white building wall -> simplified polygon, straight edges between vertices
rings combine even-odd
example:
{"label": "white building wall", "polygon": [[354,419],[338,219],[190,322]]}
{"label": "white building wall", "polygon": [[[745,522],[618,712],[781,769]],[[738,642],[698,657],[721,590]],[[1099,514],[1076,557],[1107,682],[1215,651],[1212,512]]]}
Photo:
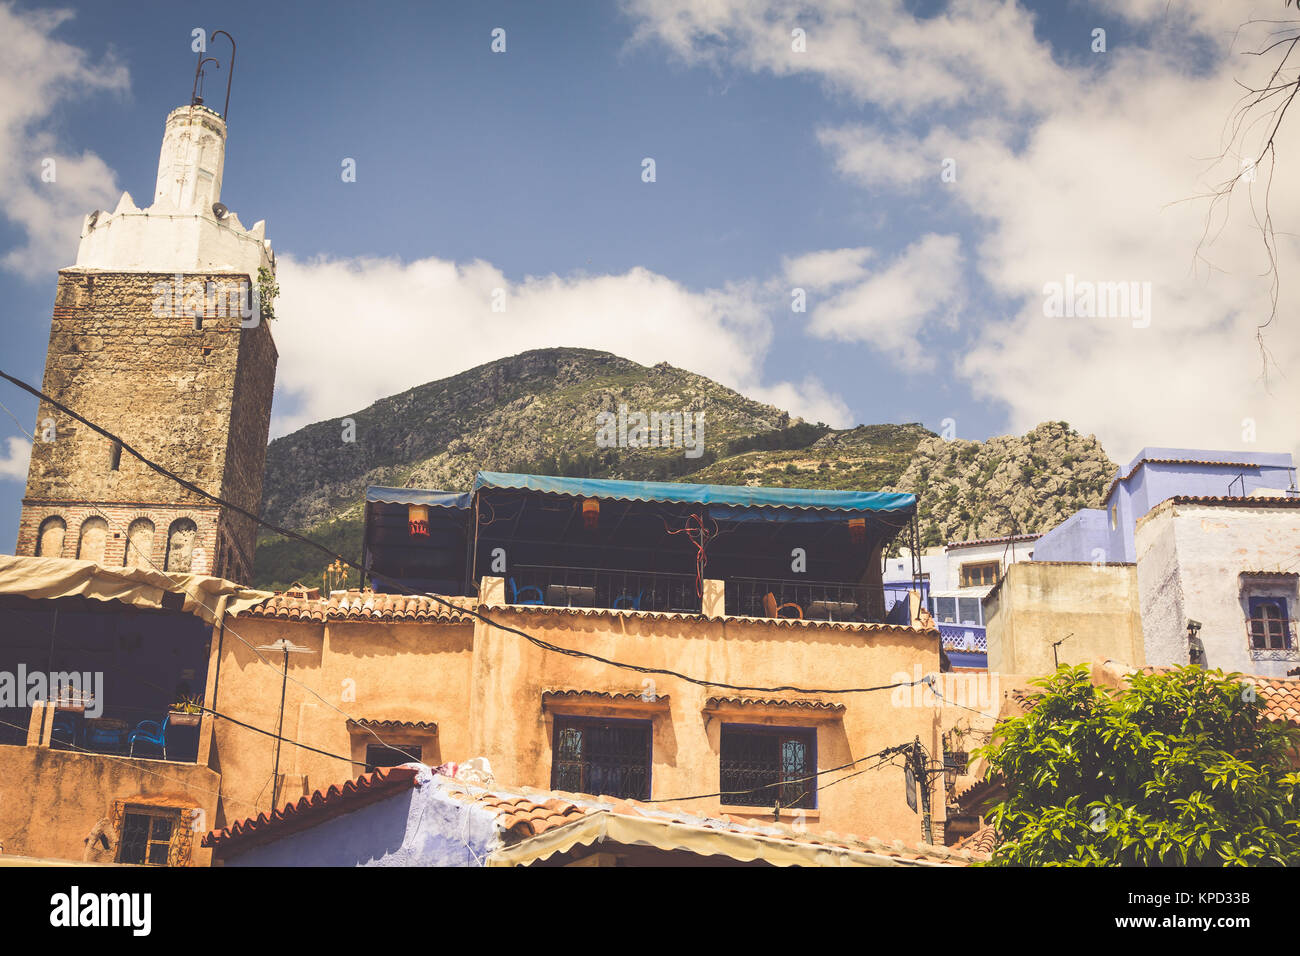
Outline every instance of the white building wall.
{"label": "white building wall", "polygon": [[[958,543],[948,546],[944,551],[946,584],[943,588],[932,586],[931,592],[932,598],[965,598],[970,600],[964,602],[958,601],[956,606],[974,607],[973,602],[981,602],[992,589],[992,585],[961,588],[961,567],[967,564],[980,564],[998,561],[1000,580],[1010,564],[1029,560],[1035,540],[1012,541],[995,541],[979,544],[966,544]],[[984,624],[982,610],[972,615],[957,614],[954,623]],[[947,616],[937,609],[934,614],[941,623],[947,621]],[[940,608],[932,599],[932,609]]]}
{"label": "white building wall", "polygon": [[213,205],[219,203],[224,164],[226,125],[219,115],[201,106],[185,106],[172,111],[166,121],[153,204],[141,210],[126,192],[113,212],[97,211],[85,218],[75,267],[109,272],[190,273],[243,273],[255,280],[261,267],[274,271],[274,257],[261,220],[247,230],[233,211],[219,219]]}
{"label": "white building wall", "polygon": [[[1288,651],[1252,650],[1248,629],[1249,604],[1243,593],[1243,572],[1300,570],[1300,508],[1293,505],[1263,506],[1182,505],[1166,502],[1140,520],[1135,533],[1140,604],[1147,661],[1152,665],[1185,665],[1188,661],[1187,620],[1200,621],[1199,635],[1206,667],[1281,678],[1300,661],[1292,625],[1292,648]],[[1247,581],[1254,594],[1284,594],[1288,599],[1288,615],[1294,622],[1300,601],[1295,577]]]}

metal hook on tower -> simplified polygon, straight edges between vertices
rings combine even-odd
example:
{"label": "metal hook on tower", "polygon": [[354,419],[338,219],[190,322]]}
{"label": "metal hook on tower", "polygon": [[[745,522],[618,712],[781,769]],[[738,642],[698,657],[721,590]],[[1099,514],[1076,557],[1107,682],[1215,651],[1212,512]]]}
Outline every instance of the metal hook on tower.
{"label": "metal hook on tower", "polygon": [[219,69],[220,63],[213,57],[204,57],[200,52],[200,57],[196,67],[196,71],[192,93],[191,105],[203,105],[203,98],[200,92],[200,84],[204,77],[204,64],[208,62],[213,62]]}
{"label": "metal hook on tower", "polygon": [[217,30],[212,35],[213,39],[221,35],[226,36],[230,43],[232,50],[229,64],[227,86],[225,102],[223,107],[222,118],[228,122],[228,113],[231,85],[233,78],[233,73],[235,66],[236,46],[233,38],[227,31],[221,30]]}
{"label": "metal hook on tower", "polygon": [[[226,98],[220,115],[228,122],[228,113],[230,94],[236,55],[236,45],[232,36],[226,30],[217,30],[212,33],[212,39],[222,35],[226,36],[230,43],[232,49],[228,67]],[[208,62],[213,62],[219,70],[221,63],[214,57],[204,57],[204,49],[199,55],[192,94],[191,105],[203,105],[203,99],[199,91],[200,84],[204,76],[204,65]]]}

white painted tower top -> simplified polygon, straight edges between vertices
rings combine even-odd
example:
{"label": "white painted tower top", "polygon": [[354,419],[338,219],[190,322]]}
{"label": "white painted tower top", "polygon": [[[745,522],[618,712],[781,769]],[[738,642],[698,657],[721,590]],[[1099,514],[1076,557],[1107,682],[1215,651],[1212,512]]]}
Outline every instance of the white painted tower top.
{"label": "white painted tower top", "polygon": [[221,115],[203,105],[195,104],[174,109],[166,119],[153,203],[144,210],[137,208],[129,193],[124,193],[112,214],[97,210],[85,219],[75,268],[119,272],[180,273],[242,273],[256,280],[260,267],[274,271],[274,256],[262,220],[248,230],[220,201],[227,127]]}
{"label": "white painted tower top", "polygon": [[220,199],[226,137],[226,123],[219,114],[201,105],[176,108],[167,117],[159,162],[153,208],[189,212],[209,211]]}

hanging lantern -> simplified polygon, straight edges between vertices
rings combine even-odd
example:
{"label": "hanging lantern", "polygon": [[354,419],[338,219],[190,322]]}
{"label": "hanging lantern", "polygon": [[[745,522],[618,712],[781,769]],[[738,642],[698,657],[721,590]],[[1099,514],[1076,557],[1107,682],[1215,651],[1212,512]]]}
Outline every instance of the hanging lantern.
{"label": "hanging lantern", "polygon": [[429,514],[428,506],[422,505],[408,505],[408,531],[411,536],[429,536],[428,518]]}
{"label": "hanging lantern", "polygon": [[582,508],[584,527],[591,532],[597,529],[599,521],[599,500],[592,498],[583,499]]}
{"label": "hanging lantern", "polygon": [[848,522],[849,533],[853,544],[859,546],[864,545],[866,540],[866,523],[864,518],[851,518]]}

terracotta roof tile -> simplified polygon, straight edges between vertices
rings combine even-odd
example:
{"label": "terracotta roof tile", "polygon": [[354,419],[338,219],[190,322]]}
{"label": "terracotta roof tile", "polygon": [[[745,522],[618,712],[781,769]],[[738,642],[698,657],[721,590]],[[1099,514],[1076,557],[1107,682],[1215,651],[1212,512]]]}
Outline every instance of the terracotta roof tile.
{"label": "terracotta roof tile", "polygon": [[[800,844],[878,854],[903,861],[964,866],[987,857],[985,852],[922,844],[910,847],[901,841],[889,843],[873,838],[866,839],[827,832],[815,833],[774,822],[763,822],[727,815],[711,817],[681,808],[605,796],[555,791],[536,791],[529,788],[490,788],[476,795],[476,789],[445,779],[450,792],[459,799],[496,810],[499,825],[513,836],[523,839],[598,813],[610,813],[706,828],[742,835],[780,839]],[[538,813],[544,807],[551,813]]]}
{"label": "terracotta roof tile", "polygon": [[[774,822],[763,822],[731,816],[711,817],[681,808],[609,797],[526,788],[478,787],[450,777],[435,777],[444,792],[458,801],[488,810],[508,843],[516,843],[600,813],[617,814],[799,844],[874,854],[905,862],[963,866],[988,857],[985,852],[924,844],[914,845],[826,832],[816,833]],[[412,787],[420,767],[410,765],[380,770],[312,794],[271,814],[263,814],[206,835],[201,842],[204,847],[221,847],[233,842],[269,839],[350,811],[392,792]]]}
{"label": "terracotta roof tile", "polygon": [[443,598],[458,607],[453,609],[428,597],[378,593],[371,591],[352,590],[332,593],[327,597],[310,598],[289,594],[278,594],[255,606],[238,612],[242,616],[309,622],[340,621],[407,621],[449,623],[468,623],[474,619],[458,608],[469,608],[473,599],[458,597]]}
{"label": "terracotta roof tile", "polygon": [[[1300,726],[1300,679],[1264,677],[1238,674],[1237,680],[1255,686],[1263,705],[1263,715],[1265,719]],[[1149,675],[1169,672],[1176,669],[1168,666],[1148,666],[1140,669],[1140,673]]]}
{"label": "terracotta roof tile", "polygon": [[202,847],[220,847],[234,840],[244,841],[286,831],[290,826],[314,824],[361,807],[389,793],[413,787],[418,768],[411,765],[383,768],[347,781],[341,785],[332,785],[324,791],[320,789],[269,814],[265,812],[204,836],[201,842]]}
{"label": "terracotta roof tile", "polygon": [[1263,467],[1260,463],[1195,459],[1161,458],[1142,458],[1135,462],[1127,474],[1123,474],[1118,471],[1107,487],[1103,496],[1103,501],[1109,498],[1111,492],[1120,481],[1128,481],[1144,464],[1214,466],[1233,467],[1258,470]]}
{"label": "terracotta roof tile", "polygon": [[713,709],[724,706],[755,707],[763,707],[787,709],[803,709],[838,713],[842,713],[847,709],[843,703],[818,700],[735,697],[715,697],[706,699],[705,709]]}
{"label": "terracotta roof tile", "polygon": [[413,731],[433,734],[437,734],[437,723],[430,721],[377,720],[362,718],[360,719],[349,719],[347,723],[348,729],[372,730],[378,732],[405,731]]}
{"label": "terracotta roof tile", "polygon": [[976,539],[951,541],[945,542],[948,549],[990,544],[1030,541],[1037,540],[1042,534],[1022,534]]}
{"label": "terracotta roof tile", "polygon": [[1300,507],[1300,496],[1270,496],[1266,495],[1250,496],[1195,496],[1179,495],[1167,499],[1175,504],[1218,505],[1240,507]]}
{"label": "terracotta roof tile", "polygon": [[568,701],[653,704],[668,706],[670,699],[669,695],[655,695],[649,698],[642,692],[615,692],[569,689],[546,689],[542,694],[543,704],[559,701]]}
{"label": "terracotta roof tile", "polygon": [[494,612],[505,611],[527,614],[560,615],[591,617],[633,617],[664,620],[704,620],[715,622],[755,623],[786,628],[806,628],[864,632],[895,632],[913,635],[924,634],[937,634],[937,625],[929,628],[896,624],[832,621],[792,618],[773,618],[732,615],[709,617],[697,613],[677,612],[641,611],[618,609],[569,607],[539,605],[490,605],[486,609]]}
{"label": "terracotta roof tile", "polygon": [[990,825],[985,825],[978,830],[954,844],[952,849],[962,849],[980,853],[991,854],[997,847],[997,835],[995,829]]}

